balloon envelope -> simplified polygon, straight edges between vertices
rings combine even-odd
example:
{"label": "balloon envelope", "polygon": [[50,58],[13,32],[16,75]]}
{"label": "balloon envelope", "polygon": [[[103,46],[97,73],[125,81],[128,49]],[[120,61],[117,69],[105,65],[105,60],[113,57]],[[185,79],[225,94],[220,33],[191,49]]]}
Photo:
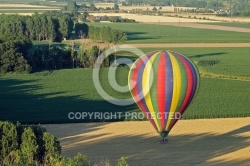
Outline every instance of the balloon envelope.
{"label": "balloon envelope", "polygon": [[142,110],[153,126],[162,136],[166,137],[172,128],[181,116],[197,94],[199,85],[199,75],[198,70],[194,64],[189,59],[182,55],[176,52],[170,51],[156,51],[144,55],[135,61],[130,70],[129,75],[129,87],[132,96],[135,101],[141,110]]}

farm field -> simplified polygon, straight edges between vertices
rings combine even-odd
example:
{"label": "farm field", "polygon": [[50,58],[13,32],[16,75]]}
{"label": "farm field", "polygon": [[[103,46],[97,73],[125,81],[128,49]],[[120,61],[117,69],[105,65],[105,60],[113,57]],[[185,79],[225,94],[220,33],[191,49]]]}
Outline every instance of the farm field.
{"label": "farm field", "polygon": [[[61,143],[63,156],[73,156],[80,152],[87,155],[91,161],[101,162],[100,166],[107,160],[115,163],[122,156],[128,157],[129,165],[242,165],[248,166],[250,162],[250,124],[249,98],[250,90],[249,86],[250,80],[250,23],[238,23],[234,21],[250,22],[250,18],[226,18],[213,16],[209,17],[197,14],[195,19],[188,18],[188,15],[180,15],[171,17],[139,15],[120,13],[125,17],[144,23],[87,23],[96,26],[109,26],[113,29],[121,29],[127,33],[129,39],[124,44],[130,45],[140,49],[146,53],[155,50],[173,50],[189,57],[197,66],[201,75],[199,92],[194,101],[187,110],[168,136],[169,141],[166,145],[159,144],[159,135],[154,129],[149,122],[143,119],[126,118],[122,116],[117,119],[94,119],[87,117],[82,117],[84,113],[124,113],[141,113],[137,105],[121,106],[114,105],[104,100],[98,93],[94,83],[98,80],[93,80],[93,73],[97,69],[83,68],[41,71],[29,74],[22,74],[10,73],[0,76],[0,121],[8,120],[15,123],[18,121],[24,124],[43,124],[49,132],[58,138]],[[53,8],[31,5],[11,6],[0,4],[0,13],[31,14],[35,12],[41,13],[47,10],[60,10],[60,7]],[[115,90],[108,80],[109,68],[101,68],[99,76],[99,80],[103,89],[111,96],[120,99],[131,98],[130,92],[120,93]],[[125,86],[128,82],[129,67],[119,67],[114,75],[119,85]],[[90,39],[76,39],[73,46],[83,45],[85,50],[96,44],[102,48],[108,44]],[[137,56],[127,52],[117,52],[118,58],[128,58],[136,61]],[[73,40],[67,40],[60,43],[49,43],[55,45],[66,49]],[[81,118],[70,119],[69,113],[79,113]],[[42,41],[39,45],[48,44],[48,42]],[[34,41],[34,48],[39,43]],[[174,8],[164,8],[164,10],[171,10]],[[65,1],[59,4],[65,6]],[[102,13],[95,13],[95,15],[102,15]],[[104,7],[106,4],[98,4]],[[26,0],[32,2],[37,0]],[[144,5],[141,9],[146,9]]]}
{"label": "farm field", "polygon": [[[126,32],[128,36],[128,41],[125,43],[225,43],[250,42],[250,33],[237,32],[223,31],[219,30],[203,29],[199,29],[184,27],[179,27],[167,25],[157,25],[149,24],[123,23],[88,23],[88,25],[98,26],[102,27],[103,26],[109,26],[115,29],[120,29]],[[154,31],[151,30],[154,29]]]}
{"label": "farm field", "polygon": [[[12,74],[0,76],[0,84],[2,88],[0,102],[1,120],[8,120],[32,123],[54,123],[77,122],[85,122],[89,119],[79,120],[68,120],[68,112],[116,112],[139,111],[136,105],[125,107],[116,106],[107,102],[99,96],[93,85],[92,74],[92,69],[66,69],[64,70],[59,70],[39,72],[28,75],[18,75]],[[249,80],[236,80],[236,78],[223,79],[202,77],[200,85],[200,91],[195,101],[188,109],[183,118],[208,118],[231,117],[241,117],[250,116],[248,109],[249,107],[248,100],[250,91],[249,86]],[[201,48],[194,49],[186,48],[175,48],[174,50],[185,54],[198,64],[199,69],[206,71],[215,73],[219,75],[223,78],[226,75],[244,76],[249,79],[249,65],[247,62],[250,57],[244,54],[250,49],[246,48],[234,48],[230,49],[226,48],[217,48],[213,49]],[[108,68],[101,70],[100,79],[103,87],[111,96],[119,98],[126,98],[130,97],[130,93],[118,93],[109,85],[107,77],[108,73]],[[120,85],[126,85],[127,81],[128,67],[120,67],[117,72],[117,80]],[[156,49],[153,48],[143,48],[145,53]],[[217,64],[210,66],[211,61]],[[238,53],[238,58],[234,58],[236,53]]]}
{"label": "farm field", "polygon": [[[176,51],[184,54],[192,60],[199,66],[199,70],[204,70],[210,73],[214,73],[222,75],[235,76],[237,76],[250,77],[250,66],[249,62],[250,58],[249,54],[250,48],[157,48],[157,50],[164,50],[168,49]],[[141,48],[142,51],[146,53],[151,51],[155,49],[149,48]]]}
{"label": "farm field", "polygon": [[249,157],[250,145],[250,128],[249,124],[250,118],[205,119],[187,120],[180,120],[170,133],[168,138],[169,142],[166,144],[158,144],[159,136],[157,133],[148,121],[142,122],[126,122],[104,123],[91,123],[61,124],[45,125],[48,131],[56,136],[60,140],[62,147],[62,154],[66,156],[73,156],[80,152],[88,155],[90,160],[95,161],[107,161],[114,162],[118,160],[120,156],[127,156],[129,165],[143,165],[147,166],[168,164],[169,165],[238,165],[247,166],[250,161]]}
{"label": "farm field", "polygon": [[62,9],[58,7],[44,6],[35,5],[19,4],[1,4],[0,2],[0,13],[14,13],[22,15],[24,13],[28,13],[30,15],[35,12],[41,13],[49,10],[60,10]]}
{"label": "farm field", "polygon": [[224,26],[231,27],[246,28],[250,29],[250,23],[242,23],[228,22],[214,22],[212,23],[204,23],[206,24],[215,25]]}
{"label": "farm field", "polygon": [[180,22],[187,22],[200,23],[204,23],[211,22],[209,23],[216,22],[241,22],[248,23],[250,22],[250,18],[246,17],[231,17],[233,18],[227,17],[219,17],[215,15],[210,15],[183,13],[184,14],[178,13],[170,13],[165,16],[161,16],[145,15],[136,14],[124,13],[91,13],[89,14],[98,16],[107,15],[112,15],[121,16],[125,18],[134,19],[140,22],[148,22],[146,23],[155,22]]}

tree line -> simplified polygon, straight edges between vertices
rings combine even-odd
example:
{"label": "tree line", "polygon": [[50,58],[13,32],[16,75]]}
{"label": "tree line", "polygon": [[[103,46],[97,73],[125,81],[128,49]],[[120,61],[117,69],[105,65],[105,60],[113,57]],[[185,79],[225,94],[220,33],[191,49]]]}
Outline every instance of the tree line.
{"label": "tree line", "polygon": [[0,36],[0,73],[4,74],[9,72],[24,73],[28,73],[40,70],[53,69],[70,68],[72,63],[71,53],[70,50],[66,50],[55,46],[51,46],[46,44],[44,45],[38,45],[34,46],[31,40],[26,36],[20,36],[6,35],[4,36]]}
{"label": "tree line", "polygon": [[109,27],[95,27],[91,25],[89,28],[88,35],[90,39],[106,41],[104,42],[108,43],[112,43],[116,45],[117,44],[125,42],[127,40],[127,36],[126,33],[121,30],[117,29],[112,29]]}
{"label": "tree line", "polygon": [[170,6],[187,7],[205,8],[207,7],[211,8],[220,7],[224,7],[224,3],[225,4],[230,2],[226,2],[223,0],[184,0],[186,1],[182,0],[128,0],[125,2],[123,2],[123,5],[129,5],[127,6],[138,5],[142,5],[149,4],[153,6]]}
{"label": "tree line", "polygon": [[[79,50],[75,50],[75,46],[73,42],[67,49],[56,46],[58,45],[37,43],[33,45],[31,39],[26,35],[17,36],[11,35],[2,35],[0,38],[0,72],[3,73],[13,72],[20,73],[28,73],[43,70],[50,70],[68,68],[72,68],[81,67],[86,68],[93,67],[98,57],[105,49],[101,49],[94,45],[91,49],[87,49],[82,45]],[[100,40],[106,42],[107,47],[109,43],[113,43],[114,45],[122,43],[127,40],[127,36],[123,31],[115,29],[111,29],[110,27],[99,27],[89,26],[84,23],[75,23],[75,35],[81,38],[89,38],[95,40]],[[116,56],[113,54],[103,61],[102,67],[111,66],[109,65],[116,60]]]}
{"label": "tree line", "polygon": [[58,12],[47,12],[43,14],[37,14],[37,13],[31,16],[9,15],[4,14],[0,15],[0,20],[1,24],[0,29],[0,34],[4,35],[8,35],[11,34],[15,36],[21,36],[26,35],[29,39],[34,40],[41,41],[39,40],[61,41],[65,38],[69,38],[71,33],[73,29],[74,24],[71,18],[70,14],[65,14]]}
{"label": "tree line", "polygon": [[[77,166],[75,165],[92,166],[97,164],[92,163],[88,160],[87,156],[79,153],[75,156],[71,157],[63,157],[61,154],[61,147],[60,143],[56,137],[47,132],[45,128],[39,125],[23,125],[19,123],[14,124],[14,123],[0,121],[0,165],[7,166],[19,165],[32,166]],[[123,166],[128,166],[126,159],[127,158],[121,157],[116,165]],[[111,165],[108,161],[105,165]]]}
{"label": "tree line", "polygon": [[80,5],[77,4],[76,1],[69,0],[66,6],[63,7],[63,10],[66,11],[66,10],[69,11],[93,11],[108,10],[113,10],[118,11],[119,9],[119,5],[117,3],[117,1],[111,9],[111,7],[101,8],[103,7],[97,8],[93,2],[89,2],[91,3],[88,5],[87,5],[84,3]]}
{"label": "tree line", "polygon": [[26,126],[19,123],[15,124],[8,122],[4,122],[0,121],[0,165],[34,165],[45,164],[43,165],[50,164],[54,160],[59,159],[61,151],[61,147],[59,141],[52,135],[47,132],[46,129],[38,125],[34,125]]}

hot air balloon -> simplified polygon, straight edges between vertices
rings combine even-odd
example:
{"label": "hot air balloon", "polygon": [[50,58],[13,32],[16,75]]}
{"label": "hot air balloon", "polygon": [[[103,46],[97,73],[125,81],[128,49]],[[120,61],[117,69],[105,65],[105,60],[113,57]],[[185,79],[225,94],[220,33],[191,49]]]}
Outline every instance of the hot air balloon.
{"label": "hot air balloon", "polygon": [[130,70],[128,79],[130,92],[134,100],[158,133],[161,135],[161,142],[165,142],[168,140],[166,138],[173,127],[181,116],[185,111],[196,95],[198,91],[199,85],[199,75],[198,70],[192,61],[183,55],[173,51],[155,51],[144,55],[135,61]]}

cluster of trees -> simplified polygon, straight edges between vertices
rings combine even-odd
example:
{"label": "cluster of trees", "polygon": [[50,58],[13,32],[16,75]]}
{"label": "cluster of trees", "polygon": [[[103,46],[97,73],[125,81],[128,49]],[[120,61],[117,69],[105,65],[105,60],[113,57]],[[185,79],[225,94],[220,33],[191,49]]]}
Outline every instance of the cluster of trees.
{"label": "cluster of trees", "polygon": [[101,7],[99,8],[98,9],[92,1],[89,5],[84,4],[86,3],[79,5],[75,2],[77,1],[70,1],[72,0],[68,1],[68,2],[67,6],[64,6],[63,10],[74,11],[92,11],[107,10],[113,10],[117,11],[119,10],[119,6],[116,2],[114,5],[114,7],[110,8],[111,7],[101,8]]}
{"label": "cluster of trees", "polygon": [[83,23],[76,23],[75,26],[75,35],[79,37],[80,38],[84,38],[88,37],[89,26],[87,24]]}
{"label": "cluster of trees", "polygon": [[106,41],[104,42],[108,43],[112,43],[116,45],[117,44],[125,42],[127,39],[127,35],[121,30],[116,29],[112,29],[109,27],[95,27],[91,25],[89,28],[88,35],[90,39]]}
{"label": "cluster of trees", "polygon": [[[15,165],[21,165],[34,166],[32,165],[41,166],[77,166],[75,165],[92,166],[97,164],[91,164],[86,155],[80,154],[73,157],[65,157],[61,156],[61,149],[60,142],[54,136],[47,132],[45,128],[39,125],[23,125],[19,123],[15,124],[8,122],[4,122],[0,121],[0,165],[12,166]],[[121,157],[117,164],[117,165],[122,166],[128,166],[128,163],[125,157]],[[105,165],[110,166],[110,162],[106,162]]]}
{"label": "cluster of trees", "polygon": [[[90,25],[88,34],[90,39],[99,40],[101,40],[107,43],[113,43],[115,45],[124,43],[127,39],[127,36],[122,30],[112,29],[109,27],[97,27],[91,26]],[[116,54],[114,54],[114,63],[116,63]]]}
{"label": "cluster of trees", "polygon": [[250,1],[246,0],[231,0],[229,5],[230,5],[229,9],[232,10],[225,16],[250,16]]}
{"label": "cluster of trees", "polygon": [[4,74],[9,72],[24,73],[29,73],[32,71],[51,69],[71,68],[72,64],[71,51],[69,50],[62,49],[56,46],[44,45],[38,45],[35,47],[27,36],[19,36],[19,37],[8,35],[10,36],[0,36],[0,72]]}
{"label": "cluster of trees", "polygon": [[147,10],[137,9],[131,11],[131,13],[137,14],[148,15],[159,15],[159,16],[163,15],[162,10],[161,12],[162,7],[159,7],[158,9],[155,7],[153,7],[152,10],[151,9],[150,11],[148,7]]}
{"label": "cluster of trees", "polygon": [[67,50],[60,48],[61,47],[46,44],[42,45],[37,45],[33,52],[30,53],[29,56],[26,56],[28,62],[32,68],[33,73],[35,71],[53,69],[58,69],[71,68],[72,66],[72,62],[71,51],[66,49]]}
{"label": "cluster of trees", "polygon": [[224,0],[184,0],[186,1],[182,0],[125,0],[127,1],[123,2],[123,5],[130,5],[128,6],[137,5],[142,5],[149,4],[153,6],[171,6],[186,7],[194,7],[198,8],[213,7],[218,7],[218,5],[222,7],[225,2],[222,1]]}
{"label": "cluster of trees", "polygon": [[0,122],[0,165],[27,165],[50,164],[53,160],[60,159],[61,148],[58,140],[52,135],[47,132],[46,129],[40,126],[24,126],[19,123],[15,124],[8,122]]}
{"label": "cluster of trees", "polygon": [[24,35],[28,37],[28,38],[32,40],[36,40],[40,41],[41,40],[60,41],[64,39],[62,38],[66,38],[70,37],[70,33],[72,32],[73,26],[74,24],[71,18],[70,14],[64,14],[60,12],[47,12],[43,14],[37,14],[37,13],[31,16],[10,15],[6,15],[4,14],[0,15],[0,20],[1,24],[0,29],[0,34],[4,35],[8,35],[11,34],[17,36],[22,36]]}
{"label": "cluster of trees", "polygon": [[97,19],[93,20],[96,22],[105,21],[115,22],[120,23],[138,23],[133,19],[124,18],[117,16],[108,16],[104,15],[106,16],[102,16]]}
{"label": "cluster of trees", "polygon": [[25,36],[15,36],[7,35],[4,35],[0,36],[0,72],[3,73],[11,72],[24,73],[28,73],[31,71],[31,67],[26,59],[26,55],[28,54],[28,50],[32,47],[32,42]]}
{"label": "cluster of trees", "polygon": [[[218,13],[219,16],[250,16],[250,4],[249,0],[226,0],[228,1],[222,0],[172,0],[126,0],[126,1],[122,3],[122,5],[129,6],[136,5],[140,6],[141,5],[145,5],[149,4],[152,6],[166,6],[185,7],[202,8],[205,9],[198,12],[210,12],[212,11]],[[197,10],[186,10],[186,12],[197,12]],[[135,13],[146,13],[143,11],[138,11]],[[177,11],[178,7],[177,9],[176,7],[176,13]]]}
{"label": "cluster of trees", "polygon": [[[0,72],[3,73],[13,72],[22,73],[27,73],[41,70],[56,69],[69,68],[82,67],[86,68],[89,67],[93,67],[100,54],[104,51],[94,45],[91,50],[84,50],[83,45],[79,51],[75,50],[74,43],[70,47],[66,49],[61,48],[55,45],[47,44],[42,44],[38,41],[36,45],[33,45],[31,41],[29,36],[24,35],[20,36],[5,35],[0,37]],[[84,23],[75,23],[75,33],[81,38],[87,37],[91,39],[105,41],[103,42],[117,44],[125,42],[127,40],[127,36],[123,31],[115,29],[111,29],[110,27],[99,27],[89,26]],[[116,56],[112,55],[105,59],[101,67],[108,67],[114,60]]]}
{"label": "cluster of trees", "polygon": [[[98,65],[100,65],[100,67],[108,67],[113,63],[115,59],[115,55],[113,54],[106,55],[103,57],[101,57],[102,53],[105,53],[106,48],[102,49],[101,49],[97,46],[91,46],[93,47],[89,50],[86,50],[82,49],[78,52],[74,51],[73,53],[72,51],[73,63],[73,67],[91,68],[95,67],[95,65],[98,60],[103,62],[98,62]],[[102,59],[103,58],[105,59]]]}

